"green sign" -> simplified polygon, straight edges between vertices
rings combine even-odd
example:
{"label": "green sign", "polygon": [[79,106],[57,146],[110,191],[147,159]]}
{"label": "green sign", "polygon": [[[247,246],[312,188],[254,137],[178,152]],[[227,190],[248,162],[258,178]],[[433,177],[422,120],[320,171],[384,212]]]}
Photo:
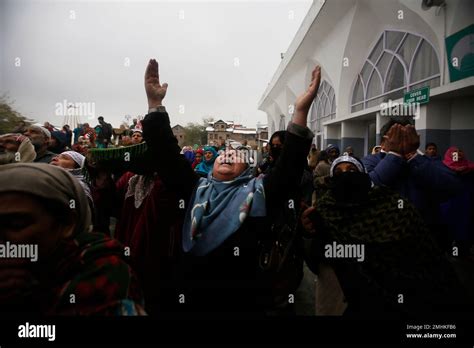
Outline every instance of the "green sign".
{"label": "green sign", "polygon": [[417,103],[422,104],[427,103],[429,100],[430,91],[430,87],[424,87],[419,89],[410,91],[404,95],[404,103],[407,104]]}
{"label": "green sign", "polygon": [[474,76],[474,24],[473,24],[450,36],[445,39],[448,61],[450,80],[452,82],[472,76]]}

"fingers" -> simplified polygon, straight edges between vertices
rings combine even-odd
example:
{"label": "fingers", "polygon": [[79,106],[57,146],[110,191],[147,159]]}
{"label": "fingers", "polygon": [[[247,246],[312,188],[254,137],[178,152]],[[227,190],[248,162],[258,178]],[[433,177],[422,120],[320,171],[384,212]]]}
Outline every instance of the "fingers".
{"label": "fingers", "polygon": [[318,65],[313,69],[312,74],[312,81],[316,80],[316,78],[320,76],[321,72],[321,67]]}
{"label": "fingers", "polygon": [[158,63],[155,59],[150,59],[146,69],[145,76],[145,80],[149,78],[158,78],[158,84],[159,82]]}

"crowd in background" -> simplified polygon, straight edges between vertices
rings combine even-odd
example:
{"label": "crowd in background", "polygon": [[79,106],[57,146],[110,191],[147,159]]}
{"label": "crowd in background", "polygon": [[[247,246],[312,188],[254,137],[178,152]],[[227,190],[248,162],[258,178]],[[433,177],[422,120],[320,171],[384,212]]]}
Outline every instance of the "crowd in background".
{"label": "crowd in background", "polygon": [[[467,263],[472,277],[474,226],[474,165],[460,147],[452,146],[440,157],[435,143],[428,143],[423,153],[412,119],[406,117],[390,118],[381,131],[381,144],[374,147],[372,153],[360,159],[350,146],[341,151],[337,145],[330,144],[324,149],[316,149],[313,133],[306,127],[308,111],[319,87],[320,69],[314,69],[310,86],[296,101],[296,112],[286,131],[274,132],[256,164],[245,144],[180,148],[171,130],[168,114],[162,103],[168,86],[160,83],[156,61],[151,60],[144,75],[150,113],[141,121],[136,120],[115,144],[112,126],[101,117],[95,129],[86,123],[72,130],[66,124],[60,131],[47,122],[43,126],[21,124],[8,134],[0,135],[0,241],[16,243],[35,243],[39,245],[41,262],[34,264],[16,260],[0,260],[0,307],[3,313],[134,315],[151,314],[258,316],[298,314],[295,298],[299,287],[313,274],[319,276],[314,293],[316,314],[352,316],[450,311],[472,308],[469,284],[456,268],[457,259]],[[361,261],[347,255],[337,258],[328,256],[327,245],[365,246],[365,259]]]}

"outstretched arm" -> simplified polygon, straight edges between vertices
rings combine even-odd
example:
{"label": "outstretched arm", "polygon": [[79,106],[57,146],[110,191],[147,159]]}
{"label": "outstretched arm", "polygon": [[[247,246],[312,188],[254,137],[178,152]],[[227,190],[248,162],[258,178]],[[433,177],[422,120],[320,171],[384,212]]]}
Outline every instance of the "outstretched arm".
{"label": "outstretched arm", "polygon": [[311,83],[308,88],[303,94],[299,96],[295,104],[295,114],[287,129],[288,134],[280,157],[274,167],[264,180],[267,201],[271,205],[282,199],[289,199],[291,194],[299,189],[304,168],[307,163],[307,156],[313,136],[312,132],[307,127],[307,115],[319,88],[321,68],[318,66],[313,70]]}
{"label": "outstretched arm", "polygon": [[181,150],[175,137],[171,129],[169,117],[162,103],[167,91],[168,83],[161,84],[159,77],[158,62],[152,58],[148,64],[145,74],[145,88],[148,100],[149,112],[142,123],[143,127],[143,136],[148,146],[147,159],[147,163],[153,163],[154,168],[158,173],[167,187],[177,192],[186,202],[190,197],[198,178],[192,169],[190,164],[180,153]]}

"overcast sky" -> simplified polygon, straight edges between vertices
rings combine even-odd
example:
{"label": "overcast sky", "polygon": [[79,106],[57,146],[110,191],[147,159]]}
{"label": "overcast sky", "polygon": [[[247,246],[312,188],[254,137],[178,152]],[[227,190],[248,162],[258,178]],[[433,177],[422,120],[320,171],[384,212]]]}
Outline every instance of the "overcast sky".
{"label": "overcast sky", "polygon": [[311,5],[312,0],[261,1],[36,1],[0,0],[0,93],[7,92],[15,102],[14,107],[24,115],[40,122],[49,121],[55,125],[62,125],[65,111],[58,108],[58,103],[82,103],[83,111],[88,114],[81,119],[95,125],[100,114],[117,128],[127,117],[146,114],[147,106],[143,83],[143,75],[149,58],[156,58],[160,65],[161,82],[169,82],[168,93],[164,102],[170,114],[172,125],[201,122],[203,117],[215,117],[242,123],[253,128],[258,121],[266,124],[266,114],[257,110],[257,103],[281,61],[280,53],[286,51]]}

